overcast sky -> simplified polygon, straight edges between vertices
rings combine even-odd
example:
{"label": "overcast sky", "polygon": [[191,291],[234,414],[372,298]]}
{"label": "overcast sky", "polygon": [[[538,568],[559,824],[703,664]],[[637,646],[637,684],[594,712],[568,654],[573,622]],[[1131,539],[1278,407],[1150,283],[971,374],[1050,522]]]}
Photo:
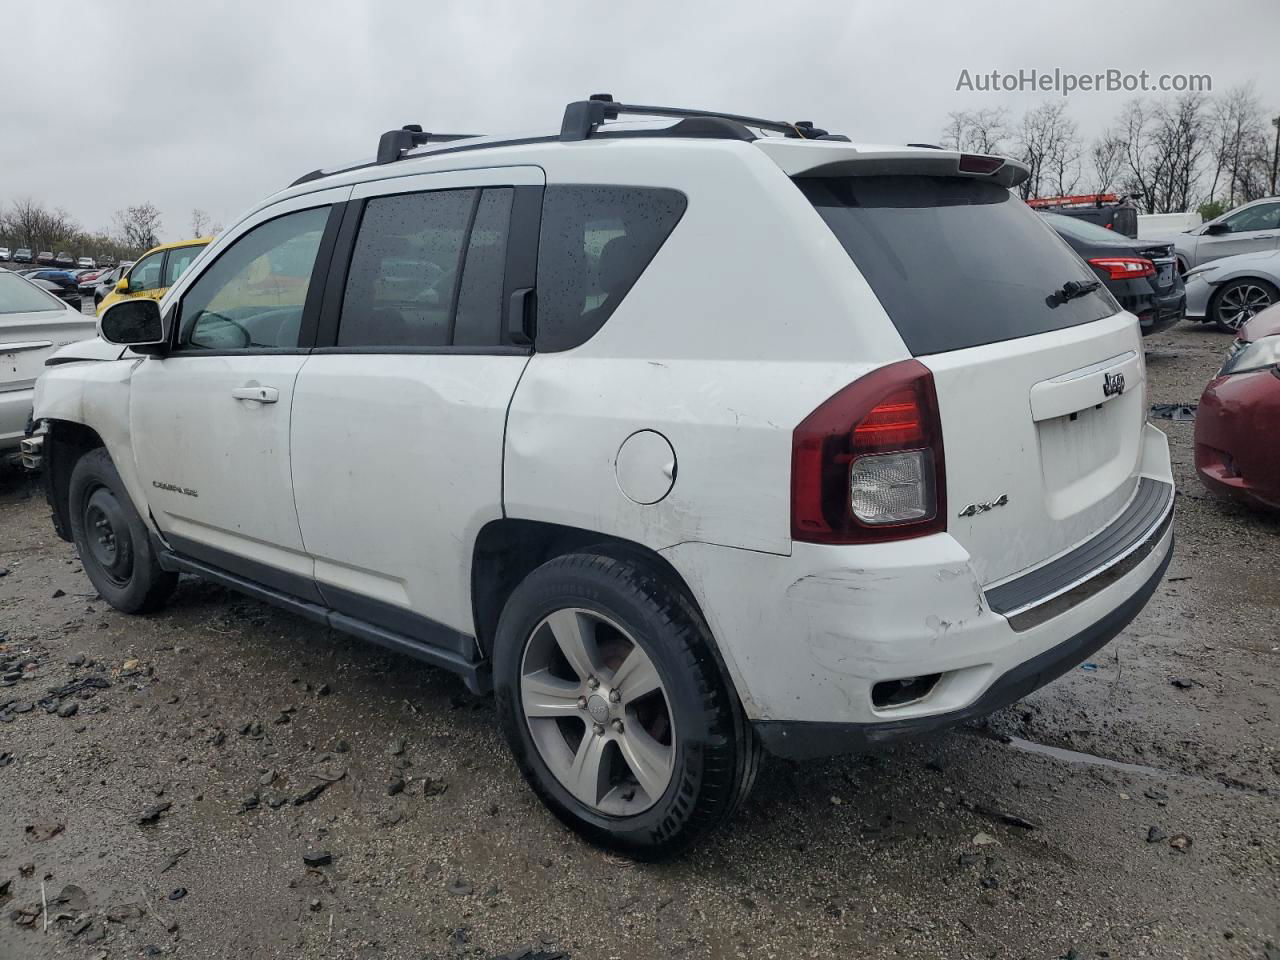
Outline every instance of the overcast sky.
{"label": "overcast sky", "polygon": [[[373,155],[380,132],[412,121],[441,132],[557,131],[565,102],[603,91],[633,102],[705,107],[790,120],[803,119],[872,142],[936,141],[949,111],[1005,105],[1016,115],[1053,94],[957,92],[959,75],[1023,69],[1211,74],[1215,92],[1252,80],[1268,109],[1280,115],[1280,1],[1228,0],[1209,6],[1164,1],[911,3],[906,0],[556,2],[369,0],[365,2],[96,2],[20,3],[0,1],[0,204],[22,194],[66,209],[88,229],[105,228],[119,207],[150,200],[163,210],[163,240],[187,236],[193,206],[229,226],[244,209],[309,169]],[[1131,93],[1073,93],[1068,108],[1086,136],[1100,133]]]}

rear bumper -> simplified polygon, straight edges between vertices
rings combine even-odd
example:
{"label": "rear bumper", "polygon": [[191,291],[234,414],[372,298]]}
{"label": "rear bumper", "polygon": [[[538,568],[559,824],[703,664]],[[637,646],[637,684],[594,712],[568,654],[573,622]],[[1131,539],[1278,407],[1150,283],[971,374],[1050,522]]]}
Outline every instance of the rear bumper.
{"label": "rear bumper", "polygon": [[1135,616],[1157,586],[1172,552],[1172,480],[1166,440],[1150,426],[1144,433],[1142,474],[1161,496],[1144,500],[1141,484],[1130,503],[1102,530],[1082,544],[1010,580],[984,589],[965,548],[948,533],[874,545],[832,546],[794,542],[789,557],[687,542],[663,551],[691,589],[715,637],[746,714],[772,752],[793,758],[844,753],[900,736],[939,729],[998,708],[1049,681],[1112,638]]}
{"label": "rear bumper", "polygon": [[30,388],[0,392],[0,456],[16,455],[21,441],[26,434],[26,429],[32,413],[34,391]]}
{"label": "rear bumper", "polygon": [[1056,679],[1086,659],[1118,635],[1144,607],[1160,583],[1172,558],[1173,534],[1169,532],[1162,558],[1137,589],[1118,606],[1066,640],[1008,670],[989,686],[979,699],[966,707],[949,712],[878,723],[855,723],[755,721],[753,727],[767,750],[777,756],[796,760],[869,751],[901,738],[925,736],[989,714],[1010,704]]}

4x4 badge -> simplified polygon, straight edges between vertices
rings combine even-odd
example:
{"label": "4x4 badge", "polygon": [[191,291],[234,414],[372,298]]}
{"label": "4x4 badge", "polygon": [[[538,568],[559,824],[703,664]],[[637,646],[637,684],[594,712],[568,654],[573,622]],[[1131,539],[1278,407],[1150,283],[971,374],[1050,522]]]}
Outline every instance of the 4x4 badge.
{"label": "4x4 badge", "polygon": [[964,518],[977,515],[1008,504],[1009,498],[1007,494],[1003,494],[998,498],[992,501],[972,503],[966,506],[957,516]]}
{"label": "4x4 badge", "polygon": [[1125,387],[1125,379],[1123,373],[1106,373],[1104,377],[1103,392],[1106,397],[1123,394]]}

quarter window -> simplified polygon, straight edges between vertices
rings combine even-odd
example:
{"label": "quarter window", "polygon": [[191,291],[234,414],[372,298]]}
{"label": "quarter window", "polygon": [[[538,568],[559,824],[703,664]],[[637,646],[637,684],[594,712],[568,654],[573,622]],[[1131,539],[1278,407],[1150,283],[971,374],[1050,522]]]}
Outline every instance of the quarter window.
{"label": "quarter window", "polygon": [[585,342],[601,328],[654,257],[687,208],[685,195],[673,189],[598,185],[547,186],[544,196],[537,277],[537,348],[543,351],[565,350]]}
{"label": "quarter window", "polygon": [[129,275],[129,293],[140,293],[158,290],[162,288],[162,278],[163,252],[157,252],[142,259],[131,268]]}
{"label": "quarter window", "polygon": [[187,349],[226,350],[296,347],[312,271],[329,212],[328,206],[287,214],[257,226],[236,240],[188,289],[181,302],[180,346]]}

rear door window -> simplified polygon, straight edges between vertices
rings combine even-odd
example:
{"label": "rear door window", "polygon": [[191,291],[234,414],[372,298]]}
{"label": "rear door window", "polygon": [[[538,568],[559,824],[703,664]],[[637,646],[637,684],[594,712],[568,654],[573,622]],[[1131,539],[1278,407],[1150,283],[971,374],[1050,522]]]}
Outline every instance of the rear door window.
{"label": "rear door window", "polygon": [[539,245],[537,280],[537,350],[560,351],[579,345],[596,333],[619,305],[679,221],[686,208],[686,195],[674,189],[600,185],[551,185],[545,191]]}
{"label": "rear door window", "polygon": [[1112,315],[1121,309],[1105,288],[1066,301],[1054,295],[1068,280],[1091,281],[1097,278],[1042,219],[1001,185],[957,177],[899,176],[800,178],[794,181],[812,203],[866,279],[913,356],[933,354],[1029,336],[1090,322]]}
{"label": "rear door window", "polygon": [[511,186],[446,190],[376,197],[366,203],[354,248],[343,298],[337,347],[431,348],[492,346],[500,343],[503,287],[513,192]]}
{"label": "rear door window", "polygon": [[168,251],[168,257],[165,265],[163,285],[167,288],[175,283],[203,248],[203,245],[177,248]]}

